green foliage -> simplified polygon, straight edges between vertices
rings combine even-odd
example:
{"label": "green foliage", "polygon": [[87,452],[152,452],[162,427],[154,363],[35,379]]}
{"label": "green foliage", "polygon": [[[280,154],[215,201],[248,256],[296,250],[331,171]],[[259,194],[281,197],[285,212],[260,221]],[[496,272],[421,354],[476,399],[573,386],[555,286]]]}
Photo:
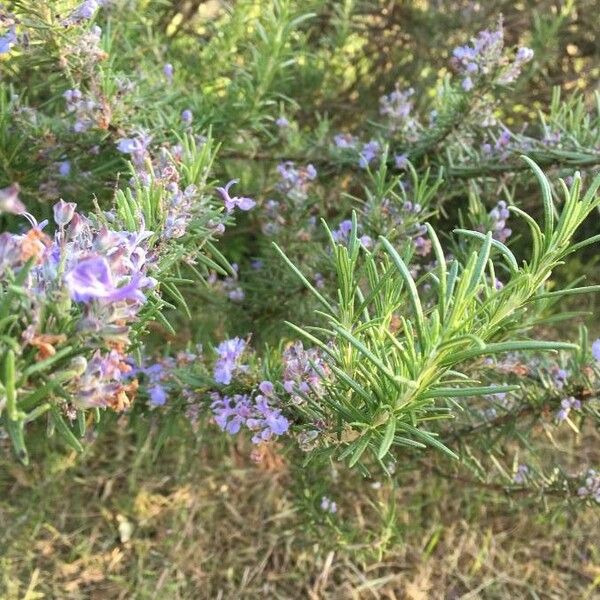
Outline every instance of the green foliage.
{"label": "green foliage", "polygon": [[[326,378],[326,394],[316,400],[307,397],[306,414],[310,421],[320,420],[331,424],[332,431],[326,446],[354,466],[368,448],[378,461],[382,461],[393,446],[420,448],[431,446],[458,458],[439,438],[439,432],[425,428],[463,408],[456,399],[516,391],[518,386],[482,386],[474,374],[481,358],[509,352],[575,350],[577,346],[571,343],[527,339],[547,299],[573,293],[572,289],[545,291],[553,270],[572,252],[572,240],[585,219],[599,207],[599,175],[582,197],[580,176],[576,175],[571,188],[563,184],[565,197],[561,212],[557,216],[549,183],[537,165],[527,159],[539,182],[544,205],[543,233],[535,221],[513,206],[514,211],[525,218],[532,229],[532,255],[519,266],[514,254],[502,243],[491,239],[493,235],[461,230],[455,232],[482,242],[463,263],[455,259],[448,263],[433,227],[428,227],[438,265],[416,279],[410,269],[410,254],[401,255],[385,237],[372,252],[360,247],[355,214],[348,246],[331,240],[338,284],[336,298],[325,299],[290,262],[290,266],[326,310],[317,312],[325,322],[323,326],[292,327],[331,358],[331,374]],[[496,287],[496,271],[500,269],[507,278],[502,290]],[[595,291],[592,287],[576,291]]]}

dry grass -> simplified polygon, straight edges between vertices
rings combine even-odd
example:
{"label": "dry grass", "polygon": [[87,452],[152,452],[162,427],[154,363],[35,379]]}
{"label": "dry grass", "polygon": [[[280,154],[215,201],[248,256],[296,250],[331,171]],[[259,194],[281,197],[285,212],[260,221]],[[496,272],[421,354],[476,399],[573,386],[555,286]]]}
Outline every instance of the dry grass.
{"label": "dry grass", "polygon": [[[232,447],[223,458],[221,448],[185,453],[182,447],[170,447],[156,461],[147,450],[135,453],[129,436],[122,432],[102,436],[83,459],[62,453],[48,456],[43,463],[26,471],[9,463],[0,464],[0,599],[5,600],[48,598],[64,600],[155,599],[324,599],[593,598],[600,584],[597,511],[586,509],[573,514],[511,509],[502,499],[464,488],[457,482],[423,483],[413,474],[400,489],[373,486],[345,474],[332,481],[340,509],[335,519],[310,508],[315,502],[306,479],[273,462],[268,470],[258,468]],[[388,513],[389,499],[395,498],[395,514]]]}

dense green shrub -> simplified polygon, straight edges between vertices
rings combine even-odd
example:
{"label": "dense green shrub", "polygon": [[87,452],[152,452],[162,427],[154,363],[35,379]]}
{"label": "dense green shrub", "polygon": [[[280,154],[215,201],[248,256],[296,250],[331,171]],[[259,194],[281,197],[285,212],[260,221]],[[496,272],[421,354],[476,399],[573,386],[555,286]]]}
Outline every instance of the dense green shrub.
{"label": "dense green shrub", "polygon": [[[600,479],[588,460],[564,464],[541,444],[539,436],[579,436],[599,425],[600,340],[592,343],[584,323],[593,311],[595,283],[600,147],[600,98],[590,91],[599,77],[593,37],[578,21],[586,9],[567,2],[560,11],[518,11],[506,3],[507,19],[467,1],[446,20],[446,2],[241,1],[237,3],[136,1],[30,2],[14,0],[0,10],[0,302],[2,450],[27,464],[29,440],[54,439],[80,452],[96,426],[108,430],[123,413],[131,427],[143,433],[158,423],[157,450],[170,438],[201,438],[217,428],[252,440],[256,461],[274,452],[295,465],[311,465],[301,475],[317,481],[330,461],[394,478],[413,468],[433,477],[458,473],[472,484],[562,502],[600,501]],[[316,504],[331,514],[338,508],[326,494]]]}

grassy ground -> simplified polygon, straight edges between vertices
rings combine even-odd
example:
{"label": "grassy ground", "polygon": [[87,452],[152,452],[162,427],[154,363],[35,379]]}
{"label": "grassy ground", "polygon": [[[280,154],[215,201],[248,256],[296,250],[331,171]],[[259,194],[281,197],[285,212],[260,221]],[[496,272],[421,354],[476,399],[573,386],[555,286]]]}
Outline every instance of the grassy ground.
{"label": "grassy ground", "polygon": [[200,444],[198,451],[183,450],[183,444],[171,446],[156,459],[147,446],[136,452],[131,435],[119,430],[101,436],[83,458],[57,451],[35,466],[25,470],[4,459],[0,465],[0,594],[2,600],[46,598],[71,599],[308,599],[594,598],[600,591],[600,564],[598,514],[592,508],[568,512],[544,512],[541,506],[521,511],[488,492],[467,489],[459,481],[421,482],[417,474],[408,475],[399,489],[340,475],[333,485],[339,512],[330,518],[311,506],[317,504],[306,481],[290,473],[284,461],[273,457],[260,467],[248,460],[246,448],[219,447],[219,441]]}

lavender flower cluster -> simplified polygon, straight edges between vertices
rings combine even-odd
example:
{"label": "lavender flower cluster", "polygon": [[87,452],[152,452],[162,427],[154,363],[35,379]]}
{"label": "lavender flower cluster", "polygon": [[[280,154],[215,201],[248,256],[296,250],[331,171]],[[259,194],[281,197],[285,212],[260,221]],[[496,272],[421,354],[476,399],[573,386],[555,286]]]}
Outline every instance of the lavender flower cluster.
{"label": "lavender flower cluster", "polygon": [[292,401],[297,404],[302,404],[306,398],[313,395],[318,398],[322,394],[324,383],[329,373],[329,368],[320,351],[314,348],[305,349],[301,342],[295,342],[285,349],[282,356],[283,368],[283,387],[290,396]]}
{"label": "lavender flower cluster", "polygon": [[256,444],[267,442],[287,433],[289,428],[289,422],[276,405],[279,401],[274,392],[273,384],[268,381],[262,381],[259,386],[260,393],[252,397],[245,395],[221,396],[218,392],[213,393],[211,408],[213,412],[215,421],[222,430],[233,435],[239,432],[243,426],[253,432],[252,442]]}
{"label": "lavender flower cluster", "polygon": [[457,47],[453,50],[452,65],[462,77],[461,87],[468,93],[475,87],[477,80],[491,75],[495,75],[497,83],[506,84],[514,82],[518,77],[524,65],[533,58],[533,52],[530,48],[522,47],[518,49],[512,61],[504,54],[504,39],[502,23],[500,22],[496,30],[484,30],[471,40],[471,44]]}
{"label": "lavender flower cluster", "polygon": [[[513,55],[505,50],[502,21],[495,30],[483,30],[472,39],[470,44],[456,47],[452,52],[451,64],[454,70],[461,78],[460,86],[463,93],[469,93],[476,87],[487,88],[488,83],[504,85],[512,83],[519,77],[525,65],[533,59],[533,51],[526,47],[519,47]],[[390,139],[401,142],[406,151],[394,154],[394,164],[399,171],[405,168],[408,156],[406,149],[417,143],[422,135],[438,123],[438,110],[434,107],[429,114],[429,126],[425,123],[415,111],[415,90],[411,87],[403,90],[397,85],[394,90],[381,96],[379,100],[379,113],[385,122],[381,124]],[[374,139],[364,142],[349,133],[337,133],[332,140],[337,152],[355,154],[360,168],[367,169],[382,155],[384,145],[380,139]],[[481,146],[482,154],[505,159],[511,139],[508,131],[505,127],[493,144],[485,141]],[[480,114],[478,120],[484,127],[497,123],[491,105],[484,103],[478,110]],[[521,151],[526,150],[531,144],[514,145]]]}
{"label": "lavender flower cluster", "polygon": [[510,216],[510,212],[506,201],[500,200],[487,216],[486,223],[477,225],[477,230],[481,232],[491,231],[494,239],[504,243],[509,239],[512,234],[512,230],[507,226],[507,222]]}
{"label": "lavender flower cluster", "polygon": [[595,502],[600,503],[600,475],[595,469],[591,469],[587,472],[584,484],[578,490],[578,495],[582,498],[589,498],[594,500]]}
{"label": "lavender flower cluster", "polygon": [[[194,183],[182,186],[181,166],[184,160],[185,150],[181,144],[162,145],[157,151],[151,147],[152,137],[142,130],[129,137],[118,140],[116,149],[130,157],[135,168],[135,177],[130,180],[130,185],[133,190],[138,182],[147,190],[152,186],[164,190],[164,196],[161,205],[161,237],[166,240],[182,238],[188,231],[190,225],[199,214],[208,207],[201,200],[198,188]],[[256,203],[249,198],[230,198],[228,190],[236,181],[230,181],[225,188],[216,188],[222,197],[227,214],[231,213],[234,206],[238,206],[243,210],[250,210]],[[212,235],[221,235],[225,229],[224,223],[220,220],[212,223]],[[196,144],[201,148],[206,142],[206,138],[197,135]]]}
{"label": "lavender flower cluster", "polygon": [[43,232],[47,222],[38,223],[29,213],[22,213],[31,227],[23,234],[4,233],[0,235],[0,279],[4,281],[19,277],[22,288],[29,298],[28,324],[23,334],[24,343],[39,348],[40,359],[56,354],[55,344],[66,342],[66,336],[61,332],[48,331],[47,324],[43,330],[43,314],[49,302],[77,315],[75,335],[80,336],[84,344],[91,347],[92,356],[89,361],[80,355],[73,367],[76,374],[70,384],[76,403],[82,406],[122,406],[122,394],[128,387],[121,384],[121,375],[128,370],[124,350],[130,342],[131,326],[157,282],[150,274],[155,261],[148,242],[152,234],[142,226],[135,232],[109,228],[107,223],[98,218],[86,217],[76,212],[76,204],[60,201],[54,207],[54,220],[57,228],[53,238]]}
{"label": "lavender flower cluster", "polygon": [[180,382],[176,376],[176,370],[191,366],[202,358],[202,346],[198,345],[193,351],[178,351],[175,356],[165,356],[155,362],[144,365],[132,364],[132,368],[127,375],[128,379],[137,378],[141,379],[140,387],[146,392],[150,407],[157,408],[165,406],[171,393],[176,390],[178,395],[189,400],[194,399],[194,393],[191,387]]}
{"label": "lavender flower cluster", "polygon": [[81,133],[86,131],[93,127],[98,126],[105,129],[108,123],[105,121],[104,117],[109,110],[108,105],[100,100],[89,95],[85,96],[78,88],[66,90],[63,95],[66,102],[66,107],[68,112],[74,115],[75,119],[73,126],[73,131],[77,133]]}
{"label": "lavender flower cluster", "polygon": [[[347,245],[349,241],[352,228],[352,220],[344,220],[339,225],[337,229],[332,232],[332,236],[335,242],[343,245]],[[370,236],[364,234],[359,237],[359,241],[367,250],[373,246],[373,241]]]}
{"label": "lavender flower cluster", "polygon": [[557,421],[560,422],[565,421],[569,416],[571,410],[580,410],[582,406],[581,401],[573,397],[569,397],[561,400],[561,407],[557,413],[556,416]]}
{"label": "lavender flower cluster", "polygon": [[[224,394],[220,391],[211,392],[211,410],[216,424],[225,432],[235,435],[244,427],[252,432],[252,442],[256,444],[272,441],[288,433],[291,423],[282,411],[284,405],[283,398],[287,394],[293,404],[303,404],[308,397],[318,398],[322,392],[324,380],[329,370],[320,352],[315,349],[305,350],[301,342],[296,342],[285,349],[281,357],[283,366],[282,381],[278,386],[279,392],[273,382],[266,380],[260,381],[253,390],[245,393]],[[215,382],[223,386],[243,386],[240,376],[244,374],[250,377],[250,367],[242,362],[244,353],[247,352],[247,343],[239,338],[233,338],[222,342],[216,347],[217,357],[213,369],[213,377]]]}
{"label": "lavender flower cluster", "polygon": [[295,203],[302,203],[307,197],[308,188],[310,182],[316,179],[317,175],[317,171],[313,165],[309,164],[303,167],[299,167],[290,161],[278,165],[277,169],[280,179],[276,186],[277,190]]}
{"label": "lavender flower cluster", "polygon": [[17,27],[20,23],[14,14],[7,11],[0,4],[0,55],[9,53],[13,47],[23,41],[22,37],[17,34]]}
{"label": "lavender flower cluster", "polygon": [[246,342],[238,337],[232,339],[226,340],[220,343],[217,348],[218,357],[214,367],[214,378],[217,383],[225,385],[230,384],[234,376],[247,371],[247,366],[241,364],[241,359],[246,347]]}
{"label": "lavender flower cluster", "polygon": [[416,141],[420,128],[420,124],[418,120],[412,113],[414,106],[412,98],[416,92],[412,87],[403,91],[397,88],[388,95],[381,96],[379,100],[380,104],[379,113],[387,119],[388,127],[390,133],[401,132],[408,141]]}

